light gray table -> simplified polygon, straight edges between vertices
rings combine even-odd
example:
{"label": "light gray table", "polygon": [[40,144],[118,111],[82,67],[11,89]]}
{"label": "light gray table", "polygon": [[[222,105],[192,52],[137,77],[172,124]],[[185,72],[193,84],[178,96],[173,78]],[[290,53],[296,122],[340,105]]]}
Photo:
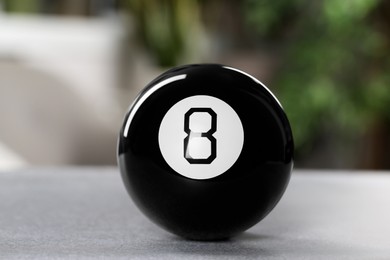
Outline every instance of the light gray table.
{"label": "light gray table", "polygon": [[146,219],[135,207],[126,193],[117,168],[41,168],[0,173],[0,259],[81,259],[85,258],[162,259],[230,259],[234,258],[263,259],[390,259],[390,173],[366,172],[295,171],[287,191],[279,204],[264,220],[242,235],[228,241],[218,242],[201,242],[187,241],[165,232]]}

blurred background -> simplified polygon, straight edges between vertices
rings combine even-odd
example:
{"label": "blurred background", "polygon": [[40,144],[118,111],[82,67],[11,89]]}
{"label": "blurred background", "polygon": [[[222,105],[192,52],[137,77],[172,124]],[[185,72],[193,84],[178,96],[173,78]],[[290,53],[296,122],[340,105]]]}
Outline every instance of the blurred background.
{"label": "blurred background", "polygon": [[170,67],[187,63],[221,63],[236,67],[253,75],[267,85],[279,98],[291,122],[296,146],[296,167],[303,168],[376,169],[390,169],[390,1],[382,0],[278,0],[244,0],[238,1],[204,0],[0,0],[0,170],[39,165],[115,165],[117,135],[125,112],[139,91],[149,82]]}

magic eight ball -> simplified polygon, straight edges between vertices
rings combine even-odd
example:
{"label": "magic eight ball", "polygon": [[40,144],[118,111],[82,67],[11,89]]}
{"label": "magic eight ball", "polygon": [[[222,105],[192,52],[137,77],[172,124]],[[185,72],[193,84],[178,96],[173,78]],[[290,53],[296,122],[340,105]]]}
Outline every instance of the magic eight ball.
{"label": "magic eight ball", "polygon": [[169,232],[192,240],[216,240],[229,238],[246,230],[260,221],[274,208],[286,189],[293,165],[293,140],[290,125],[281,105],[274,95],[258,80],[246,73],[232,67],[206,64],[207,65],[190,65],[174,68],[164,73],[151,82],[137,97],[126,115],[120,132],[118,148],[118,161],[122,177],[128,192],[139,209],[154,222]]}

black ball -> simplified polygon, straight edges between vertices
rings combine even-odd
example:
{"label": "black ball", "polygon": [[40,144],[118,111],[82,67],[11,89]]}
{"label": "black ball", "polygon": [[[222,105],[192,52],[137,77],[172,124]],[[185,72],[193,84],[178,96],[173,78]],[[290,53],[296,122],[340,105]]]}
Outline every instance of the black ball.
{"label": "black ball", "polygon": [[286,189],[293,166],[293,140],[290,125],[280,103],[270,91],[259,81],[246,73],[227,66],[207,64],[203,65],[188,65],[169,70],[152,81],[139,95],[129,109],[120,132],[118,150],[118,161],[122,177],[128,192],[142,212],[154,222],[166,230],[183,237],[196,240],[216,240],[228,238],[246,230],[261,220],[274,208]]}

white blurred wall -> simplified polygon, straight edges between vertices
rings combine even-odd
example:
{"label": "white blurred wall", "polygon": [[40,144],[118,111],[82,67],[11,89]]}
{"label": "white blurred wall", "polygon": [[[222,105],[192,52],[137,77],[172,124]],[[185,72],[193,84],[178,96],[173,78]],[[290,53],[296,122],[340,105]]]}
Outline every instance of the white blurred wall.
{"label": "white blurred wall", "polygon": [[118,89],[118,59],[121,54],[121,43],[125,34],[123,23],[118,17],[90,18],[77,18],[46,16],[24,16],[0,14],[0,168],[9,168],[32,164],[47,165],[74,163],[89,164],[108,164],[115,163],[115,155],[116,137],[123,111],[117,101]]}

